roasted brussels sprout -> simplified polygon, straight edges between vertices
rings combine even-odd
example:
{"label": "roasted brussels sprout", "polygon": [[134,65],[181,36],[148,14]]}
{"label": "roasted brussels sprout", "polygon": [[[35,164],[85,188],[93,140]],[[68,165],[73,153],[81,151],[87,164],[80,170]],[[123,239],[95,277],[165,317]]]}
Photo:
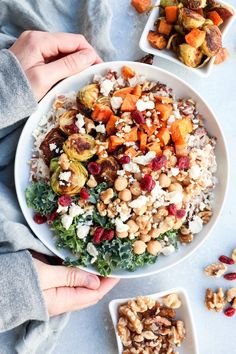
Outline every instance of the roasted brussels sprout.
{"label": "roasted brussels sprout", "polygon": [[81,134],[77,133],[79,134],[74,134],[70,135],[63,145],[63,149],[70,159],[81,161],[85,161],[89,159],[96,153],[95,142],[94,138],[91,136],[87,134]]}
{"label": "roasted brussels sprout", "polygon": [[104,180],[109,183],[113,183],[117,176],[117,172],[119,168],[119,165],[115,158],[114,158],[111,156],[107,157],[109,158],[100,158],[97,162],[101,167],[101,172],[99,178],[100,179]]}
{"label": "roasted brussels sprout", "polygon": [[88,177],[88,173],[84,166],[80,162],[71,160],[69,169],[65,171],[59,166],[58,162],[59,158],[55,158],[51,160],[50,166],[51,178],[50,180],[51,186],[54,192],[59,195],[67,194],[68,195],[73,196],[79,193],[81,189],[85,184]]}
{"label": "roasted brussels sprout", "polygon": [[200,8],[205,8],[207,4],[207,1],[205,0],[185,0],[184,3],[185,6],[193,10],[196,10]]}
{"label": "roasted brussels sprout", "polygon": [[58,128],[54,128],[46,135],[39,148],[42,152],[43,156],[43,159],[47,166],[49,166],[50,162],[50,160],[54,157],[59,156],[64,142],[66,140],[66,136]]}
{"label": "roasted brussels sprout", "polygon": [[179,57],[182,62],[186,65],[193,68],[197,67],[200,63],[202,59],[203,55],[201,49],[197,48],[195,48],[185,43],[184,43],[179,46]]}
{"label": "roasted brussels sprout", "polygon": [[69,135],[80,132],[79,131],[79,129],[75,123],[76,118],[77,110],[71,110],[64,112],[59,118],[59,127],[65,134]]}
{"label": "roasted brussels sprout", "polygon": [[213,25],[214,26],[209,25],[208,26],[204,26],[204,30],[206,33],[205,41],[203,43],[201,47],[202,52],[209,57],[215,56],[222,46],[222,36],[221,32],[217,26]]}
{"label": "roasted brussels sprout", "polygon": [[183,26],[185,28],[188,30],[201,27],[204,23],[205,22],[205,18],[196,12],[184,7],[179,10],[179,24],[180,22]]}
{"label": "roasted brussels sprout", "polygon": [[77,97],[78,101],[86,108],[84,109],[89,109],[91,110],[94,104],[97,100],[99,95],[99,89],[98,85],[94,83],[95,84],[90,84],[84,87],[78,92]]}

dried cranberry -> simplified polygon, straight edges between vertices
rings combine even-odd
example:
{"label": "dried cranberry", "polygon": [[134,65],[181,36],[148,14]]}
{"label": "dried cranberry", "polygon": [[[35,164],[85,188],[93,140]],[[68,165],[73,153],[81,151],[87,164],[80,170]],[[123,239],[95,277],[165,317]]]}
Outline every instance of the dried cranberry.
{"label": "dried cranberry", "polygon": [[234,264],[234,260],[233,259],[223,255],[219,257],[219,261],[223,263],[231,265]]}
{"label": "dried cranberry", "polygon": [[36,213],[33,218],[35,222],[35,223],[40,224],[42,224],[46,222],[47,220],[47,218],[46,217],[41,215],[40,213]]}
{"label": "dried cranberry", "polygon": [[72,198],[68,195],[63,195],[58,198],[58,202],[61,206],[65,207],[70,205],[72,201]]}
{"label": "dried cranberry", "polygon": [[140,111],[136,110],[134,111],[132,111],[131,114],[132,119],[138,124],[145,124],[145,119],[143,115]]}
{"label": "dried cranberry", "polygon": [[57,211],[56,210],[52,212],[48,218],[48,223],[51,224],[54,222],[58,215]]}
{"label": "dried cranberry", "polygon": [[151,162],[150,167],[153,171],[157,171],[161,169],[163,167],[165,167],[167,160],[167,159],[165,155],[160,155],[162,156],[158,156],[154,158]]}
{"label": "dried cranberry", "polygon": [[224,275],[224,278],[231,281],[236,279],[236,273],[228,273]]}
{"label": "dried cranberry", "polygon": [[227,308],[224,312],[224,314],[228,317],[232,317],[235,313],[236,310],[232,307]]}
{"label": "dried cranberry", "polygon": [[87,200],[89,197],[90,196],[88,191],[84,186],[80,191],[80,197],[85,200]]}
{"label": "dried cranberry", "polygon": [[100,164],[99,164],[96,162],[90,162],[88,165],[88,169],[91,174],[94,175],[99,175],[101,172],[101,168]]}
{"label": "dried cranberry", "polygon": [[177,209],[176,216],[178,218],[183,218],[185,216],[186,212],[186,210],[184,209],[179,209],[178,211]]}
{"label": "dried cranberry", "polygon": [[104,232],[104,229],[101,227],[97,227],[95,230],[93,237],[93,242],[94,244],[98,244],[102,241],[102,237]]}
{"label": "dried cranberry", "polygon": [[143,191],[148,191],[150,192],[155,186],[155,181],[153,180],[151,175],[147,174],[141,179],[140,184],[140,186]]}
{"label": "dried cranberry", "polygon": [[183,156],[179,158],[177,162],[177,167],[181,170],[185,170],[189,169],[190,165],[190,161],[189,157],[185,156]]}
{"label": "dried cranberry", "polygon": [[175,216],[177,211],[177,208],[175,204],[173,203],[167,206],[169,215]]}
{"label": "dried cranberry", "polygon": [[120,164],[126,164],[130,163],[131,159],[130,156],[126,155],[122,156],[119,160]]}
{"label": "dried cranberry", "polygon": [[102,242],[103,240],[107,240],[109,241],[113,239],[115,234],[114,231],[115,230],[104,230],[104,232],[102,236]]}
{"label": "dried cranberry", "polygon": [[65,125],[64,128],[74,134],[79,132],[79,130],[75,123],[73,123],[69,125]]}

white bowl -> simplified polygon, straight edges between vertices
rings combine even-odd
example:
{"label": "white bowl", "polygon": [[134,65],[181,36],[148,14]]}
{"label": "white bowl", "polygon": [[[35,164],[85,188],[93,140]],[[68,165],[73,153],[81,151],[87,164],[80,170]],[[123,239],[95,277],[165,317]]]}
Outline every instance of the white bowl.
{"label": "white bowl", "polygon": [[[184,321],[186,330],[186,337],[181,347],[182,348],[178,348],[178,354],[199,354],[199,351],[197,341],[197,337],[195,328],[192,314],[191,307],[188,296],[185,290],[181,288],[175,288],[170,290],[148,295],[147,295],[155,300],[159,300],[161,298],[170,294],[176,293],[182,302],[182,306],[177,311],[177,318]],[[118,348],[118,354],[122,354],[123,345],[119,336],[116,329],[118,321],[118,310],[120,305],[132,299],[130,298],[127,299],[118,299],[112,300],[109,304],[109,309],[115,331]]]}
{"label": "white bowl", "polygon": [[[160,0],[156,1],[155,6],[151,12],[141,36],[139,44],[140,48],[144,51],[163,58],[168,60],[181,66],[193,72],[205,77],[210,75],[212,68],[214,64],[215,57],[212,57],[206,65],[200,68],[193,68],[189,67],[184,64],[177,58],[175,53],[171,50],[165,49],[161,50],[153,48],[150,44],[147,38],[149,31],[154,29],[154,24],[159,14],[159,8]],[[222,1],[217,1],[217,3],[221,4],[228,7],[232,10],[234,14],[228,19],[224,22],[221,28],[222,34],[222,38],[223,40],[231,25],[235,18],[235,12],[234,8],[230,5]]]}
{"label": "white bowl", "polygon": [[[177,97],[192,97],[197,103],[197,108],[206,119],[206,127],[211,135],[217,137],[216,155],[219,168],[216,175],[220,183],[217,186],[215,190],[215,200],[212,218],[208,224],[204,226],[203,230],[196,236],[191,244],[180,248],[177,252],[167,257],[161,256],[155,264],[146,266],[138,269],[134,272],[122,270],[115,270],[111,275],[123,278],[132,278],[145,276],[160,272],[173,266],[193,253],[204,241],[213,229],[221,212],[225,198],[228,181],[228,156],[224,138],[221,129],[213,112],[204,100],[193,90],[191,86],[167,71],[145,64],[125,61],[123,62],[114,62],[104,63],[93,66],[81,73],[67,79],[61,82],[50,91],[40,102],[36,111],[30,117],[26,123],[21,135],[18,145],[15,162],[15,182],[17,194],[20,206],[27,222],[34,233],[50,250],[62,259],[72,255],[69,251],[57,248],[55,239],[47,224],[38,225],[33,220],[33,211],[27,207],[25,196],[25,190],[29,182],[29,166],[28,162],[31,157],[33,142],[32,133],[37,126],[43,115],[47,114],[55,98],[55,95],[76,91],[92,80],[94,74],[100,74],[104,75],[108,69],[118,70],[124,65],[129,65],[138,73],[143,75],[150,80],[158,80],[166,84],[173,89]],[[86,269],[94,273],[98,274],[94,267],[90,266]]]}

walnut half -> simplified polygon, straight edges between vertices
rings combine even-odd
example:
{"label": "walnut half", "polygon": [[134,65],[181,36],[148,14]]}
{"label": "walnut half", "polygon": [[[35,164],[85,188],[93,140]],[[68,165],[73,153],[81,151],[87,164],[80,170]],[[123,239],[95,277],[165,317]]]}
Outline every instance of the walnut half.
{"label": "walnut half", "polygon": [[221,277],[227,270],[227,266],[225,264],[221,263],[215,263],[211,264],[206,267],[205,266],[204,272],[207,276],[214,277]]}
{"label": "walnut half", "polygon": [[223,310],[225,303],[225,297],[222,288],[218,288],[218,290],[215,294],[212,290],[213,289],[208,288],[206,291],[205,300],[205,304],[208,310],[215,310],[216,312],[220,312]]}

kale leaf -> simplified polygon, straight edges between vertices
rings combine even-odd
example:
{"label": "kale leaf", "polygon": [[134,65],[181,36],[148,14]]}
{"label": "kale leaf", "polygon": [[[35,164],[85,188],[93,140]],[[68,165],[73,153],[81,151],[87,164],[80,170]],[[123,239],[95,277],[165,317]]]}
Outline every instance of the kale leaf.
{"label": "kale leaf", "polygon": [[108,188],[108,184],[105,182],[101,182],[103,183],[98,184],[96,187],[92,188],[89,189],[89,193],[90,197],[89,197],[88,201],[93,204],[96,204],[99,200],[100,193]]}
{"label": "kale leaf", "polygon": [[46,216],[50,215],[55,209],[57,205],[57,196],[53,191],[51,187],[51,186],[44,182],[40,181],[32,183],[31,184],[31,185],[26,188],[25,194],[26,198],[27,206],[35,211],[40,213],[41,215]]}

